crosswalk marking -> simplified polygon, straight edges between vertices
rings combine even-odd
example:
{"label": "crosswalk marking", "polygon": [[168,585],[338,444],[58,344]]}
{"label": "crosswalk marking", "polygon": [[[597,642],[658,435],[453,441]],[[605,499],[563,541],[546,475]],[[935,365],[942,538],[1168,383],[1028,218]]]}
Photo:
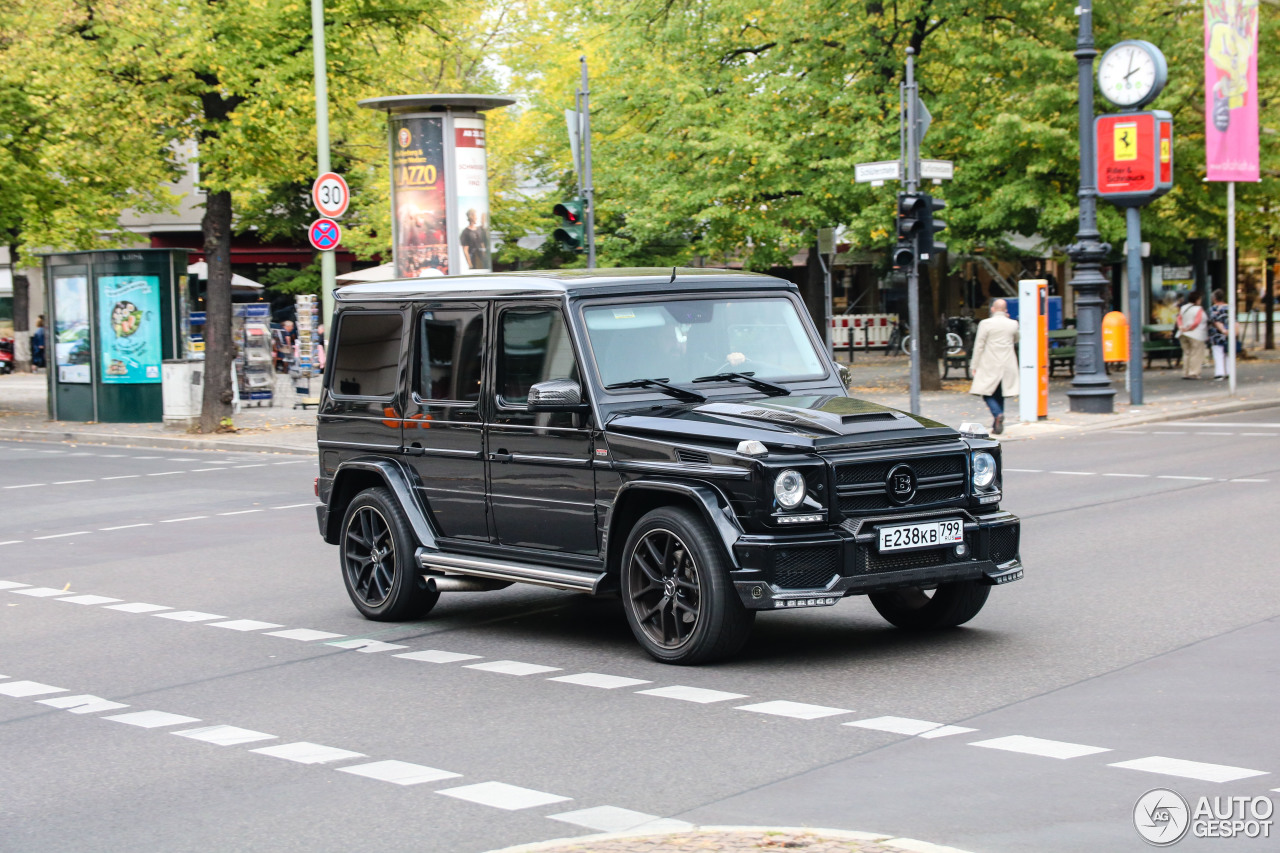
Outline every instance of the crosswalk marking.
{"label": "crosswalk marking", "polygon": [[1212,782],[1227,782],[1264,775],[1268,772],[1224,765],[1212,764],[1158,756],[1152,756],[1138,759],[1110,764],[1109,766]]}
{"label": "crosswalk marking", "polygon": [[974,746],[1059,759],[1068,759],[1110,751],[1110,749],[1066,742],[1019,735],[1010,736],[970,743]]}

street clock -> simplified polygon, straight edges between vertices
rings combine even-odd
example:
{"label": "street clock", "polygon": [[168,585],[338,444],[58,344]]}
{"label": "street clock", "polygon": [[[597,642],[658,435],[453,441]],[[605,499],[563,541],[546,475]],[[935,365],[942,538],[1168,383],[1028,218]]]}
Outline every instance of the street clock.
{"label": "street clock", "polygon": [[1104,54],[1098,66],[1097,77],[1098,86],[1103,96],[1117,106],[1126,109],[1136,109],[1148,103],[1158,96],[1167,83],[1167,64],[1163,53],[1153,44],[1140,40],[1125,40],[1114,45]]}

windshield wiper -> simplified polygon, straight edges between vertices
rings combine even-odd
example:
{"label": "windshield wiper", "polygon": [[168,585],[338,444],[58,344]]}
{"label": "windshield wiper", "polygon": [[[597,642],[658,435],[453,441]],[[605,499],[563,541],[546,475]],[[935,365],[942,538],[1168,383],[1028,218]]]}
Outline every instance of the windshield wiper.
{"label": "windshield wiper", "polygon": [[779,396],[791,394],[788,388],[780,385],[753,378],[754,372],[739,373],[735,372],[726,372],[692,379],[692,383],[699,383],[719,381],[741,381],[754,389],[762,392],[769,396]]}
{"label": "windshield wiper", "polygon": [[706,402],[706,397],[694,391],[669,384],[668,379],[664,378],[640,379],[606,385],[605,390],[612,390],[634,388],[655,388],[669,395],[688,402]]}

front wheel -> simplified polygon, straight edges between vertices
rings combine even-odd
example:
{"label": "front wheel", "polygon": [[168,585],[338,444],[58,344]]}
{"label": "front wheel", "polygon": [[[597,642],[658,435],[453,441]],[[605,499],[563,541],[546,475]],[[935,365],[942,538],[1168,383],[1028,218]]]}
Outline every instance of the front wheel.
{"label": "front wheel", "polygon": [[888,622],[902,629],[924,631],[958,626],[974,618],[986,603],[991,587],[976,581],[960,581],[940,585],[935,589],[910,588],[880,593],[873,593],[868,596],[873,606]]}
{"label": "front wheel", "polygon": [[684,665],[699,664],[733,656],[744,646],[754,621],[754,612],[744,608],[730,580],[727,563],[702,521],[689,510],[668,506],[647,513],[631,531],[624,549],[621,576],[622,598],[629,626],[642,647],[659,662]]}
{"label": "front wheel", "polygon": [[402,621],[422,617],[433,608],[440,593],[430,588],[415,562],[416,543],[403,511],[392,494],[386,488],[370,488],[359,493],[346,510],[339,543],[343,580],[352,602],[366,618],[376,621]]}

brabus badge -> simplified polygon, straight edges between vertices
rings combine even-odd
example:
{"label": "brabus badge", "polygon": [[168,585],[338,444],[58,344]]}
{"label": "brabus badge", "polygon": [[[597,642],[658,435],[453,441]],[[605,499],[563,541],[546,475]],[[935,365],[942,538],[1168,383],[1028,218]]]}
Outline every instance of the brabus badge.
{"label": "brabus badge", "polygon": [[914,498],[917,488],[917,479],[915,473],[911,467],[905,464],[900,464],[891,468],[886,479],[886,490],[889,500],[896,505],[904,505],[908,503]]}

